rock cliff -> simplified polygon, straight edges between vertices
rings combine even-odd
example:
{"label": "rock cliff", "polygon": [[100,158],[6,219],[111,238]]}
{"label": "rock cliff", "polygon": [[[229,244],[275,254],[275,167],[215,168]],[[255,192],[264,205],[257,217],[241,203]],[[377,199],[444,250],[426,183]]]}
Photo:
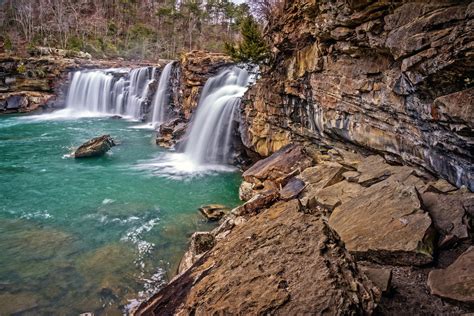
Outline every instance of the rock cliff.
{"label": "rock cliff", "polygon": [[124,67],[130,67],[149,66],[151,63],[139,62],[103,60],[91,60],[87,54],[56,49],[40,47],[31,51],[32,56],[27,58],[8,55],[10,54],[0,54],[0,114],[17,113],[21,113],[34,111],[47,105],[53,108],[64,106],[64,98],[66,91],[68,79],[68,74],[72,71],[82,69]]}
{"label": "rock cliff", "polygon": [[445,178],[457,186],[465,185],[474,191],[474,116],[473,86],[474,54],[473,46],[474,4],[469,1],[329,1],[298,0],[286,2],[283,13],[265,32],[271,38],[273,59],[272,66],[263,70],[262,77],[248,92],[242,106],[243,123],[241,131],[244,144],[263,156],[267,156],[287,144],[304,139],[331,145],[339,141],[353,144],[384,155],[389,161],[418,165]]}

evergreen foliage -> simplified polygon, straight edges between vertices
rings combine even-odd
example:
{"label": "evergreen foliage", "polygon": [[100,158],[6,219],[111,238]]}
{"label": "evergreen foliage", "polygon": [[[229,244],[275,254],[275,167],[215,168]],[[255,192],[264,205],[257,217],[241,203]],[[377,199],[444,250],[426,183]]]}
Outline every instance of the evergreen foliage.
{"label": "evergreen foliage", "polygon": [[248,16],[242,20],[240,27],[240,31],[242,39],[240,42],[235,45],[226,42],[225,47],[226,51],[234,60],[242,62],[249,62],[257,64],[265,63],[269,56],[269,50],[261,32],[259,26],[252,16]]}

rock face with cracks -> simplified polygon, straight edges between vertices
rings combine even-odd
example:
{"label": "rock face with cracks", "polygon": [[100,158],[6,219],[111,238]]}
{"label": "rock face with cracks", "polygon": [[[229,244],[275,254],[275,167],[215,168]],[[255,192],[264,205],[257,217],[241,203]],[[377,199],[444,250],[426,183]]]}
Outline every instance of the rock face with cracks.
{"label": "rock face with cracks", "polygon": [[278,203],[231,231],[229,235],[218,243],[188,270],[175,279],[146,303],[141,306],[135,315],[149,315],[266,314],[281,315],[323,313],[330,314],[367,314],[371,313],[380,294],[379,290],[360,272],[334,232],[320,216],[302,213],[297,200]]}
{"label": "rock face with cracks", "polygon": [[266,33],[270,40],[274,63],[262,72],[261,78],[247,93],[241,107],[242,117],[241,133],[244,144],[265,157],[291,142],[306,140],[329,144],[340,141],[353,144],[383,153],[387,159],[420,166],[440,175],[458,187],[464,185],[474,190],[473,76],[474,68],[473,47],[474,39],[473,28],[474,4],[469,1],[328,1],[297,0],[285,2],[281,15],[268,25]]}

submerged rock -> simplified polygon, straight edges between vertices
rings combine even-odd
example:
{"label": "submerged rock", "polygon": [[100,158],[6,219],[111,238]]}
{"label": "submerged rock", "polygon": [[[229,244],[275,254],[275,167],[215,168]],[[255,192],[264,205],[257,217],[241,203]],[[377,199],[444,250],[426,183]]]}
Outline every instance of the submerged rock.
{"label": "submerged rock", "polygon": [[436,270],[430,271],[428,278],[428,285],[432,294],[451,299],[463,302],[474,304],[474,246],[471,246],[468,250],[461,255],[455,262],[445,269]]}
{"label": "submerged rock", "polygon": [[221,219],[224,215],[230,211],[231,210],[227,207],[223,205],[217,204],[212,204],[208,205],[200,206],[199,210],[208,220],[213,221],[217,221]]}
{"label": "submerged rock", "polygon": [[104,155],[108,151],[114,146],[116,146],[115,141],[108,135],[103,135],[92,139],[88,141],[76,149],[74,153],[74,158],[81,158],[96,157]]}
{"label": "submerged rock", "polygon": [[189,269],[174,280],[140,307],[134,315],[184,315],[233,314],[254,315],[263,314],[282,315],[315,314],[323,311],[329,315],[336,314],[371,314],[380,295],[379,290],[361,273],[335,233],[321,217],[302,213],[297,199],[292,201],[277,204],[237,226]]}

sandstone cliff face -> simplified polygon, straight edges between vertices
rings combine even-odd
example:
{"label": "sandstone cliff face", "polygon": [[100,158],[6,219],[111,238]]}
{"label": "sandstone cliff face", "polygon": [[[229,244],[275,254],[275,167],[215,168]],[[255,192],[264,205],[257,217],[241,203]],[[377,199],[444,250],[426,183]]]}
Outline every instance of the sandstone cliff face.
{"label": "sandstone cliff face", "polygon": [[179,98],[175,103],[180,105],[180,109],[186,119],[190,119],[192,112],[198,105],[200,94],[207,80],[218,72],[221,68],[233,63],[230,57],[224,54],[201,51],[193,51],[183,55],[180,61],[180,89],[178,97]]}
{"label": "sandstone cliff face", "polygon": [[324,1],[299,0],[287,1],[283,15],[275,25],[271,25],[267,31],[274,44],[272,48],[275,62],[271,68],[264,71],[261,79],[248,92],[242,106],[243,123],[241,129],[243,143],[261,155],[267,156],[290,142],[306,139],[332,144],[336,141],[349,142],[384,154],[387,159],[421,166],[444,177],[457,186],[465,185],[474,190],[474,116],[473,86],[474,54],[473,46],[474,5],[468,1],[408,1]]}

